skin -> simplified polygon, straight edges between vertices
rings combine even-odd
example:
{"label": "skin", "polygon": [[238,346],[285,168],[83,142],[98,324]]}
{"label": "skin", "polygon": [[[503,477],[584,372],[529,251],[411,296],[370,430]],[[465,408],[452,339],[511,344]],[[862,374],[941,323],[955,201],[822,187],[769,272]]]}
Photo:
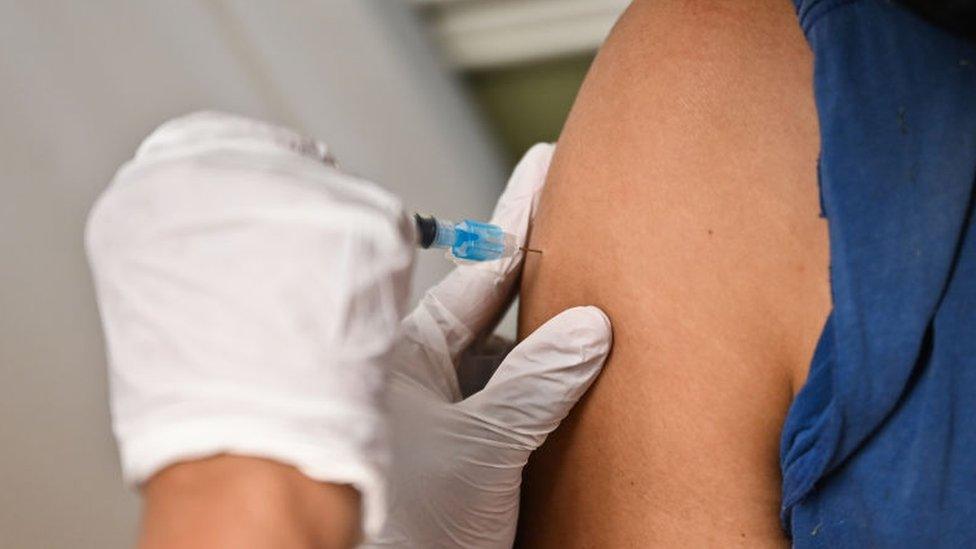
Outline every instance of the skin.
{"label": "skin", "polygon": [[150,479],[143,488],[144,506],[139,545],[141,549],[199,548],[230,547],[241,549],[300,548],[351,548],[359,541],[360,503],[358,491],[349,486],[316,482],[292,467],[263,459],[225,455],[182,463],[167,468]]}
{"label": "skin", "polygon": [[603,372],[582,402],[532,459],[525,475],[519,543],[525,547],[782,547],[789,543],[779,527],[779,435],[790,402],[804,381],[812,353],[830,307],[826,221],[820,218],[815,166],[820,141],[812,95],[812,58],[789,2],[777,0],[637,0],[622,17],[590,70],[561,136],[529,242],[544,254],[528,254],[522,285],[519,334],[525,336],[559,311],[574,305],[593,304],[608,312],[614,327],[614,349]]}

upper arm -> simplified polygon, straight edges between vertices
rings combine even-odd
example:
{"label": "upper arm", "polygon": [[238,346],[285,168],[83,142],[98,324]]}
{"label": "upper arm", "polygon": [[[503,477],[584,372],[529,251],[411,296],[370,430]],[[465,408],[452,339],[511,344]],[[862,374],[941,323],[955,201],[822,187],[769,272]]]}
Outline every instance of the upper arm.
{"label": "upper arm", "polygon": [[521,540],[610,547],[652,542],[672,544],[783,542],[777,519],[779,501],[778,436],[794,388],[800,384],[829,305],[826,226],[820,217],[815,170],[818,136],[811,84],[811,58],[788,2],[775,0],[688,2],[658,0],[635,3],[623,17],[593,65],[560,139],[529,244],[544,255],[529,254],[523,280],[520,331],[524,335],[567,306],[592,303],[606,310],[614,325],[614,350],[603,374],[582,404],[536,456],[527,474]]}

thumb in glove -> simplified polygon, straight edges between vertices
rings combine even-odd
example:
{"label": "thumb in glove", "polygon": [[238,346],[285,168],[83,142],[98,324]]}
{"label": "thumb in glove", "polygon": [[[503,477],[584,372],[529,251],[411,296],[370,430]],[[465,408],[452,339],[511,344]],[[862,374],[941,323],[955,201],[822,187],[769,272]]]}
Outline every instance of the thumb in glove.
{"label": "thumb in glove", "polygon": [[558,425],[589,387],[602,367],[611,347],[612,337],[610,321],[598,307],[587,306],[568,309],[551,319],[530,335],[511,351],[483,389],[457,405],[500,430],[528,451],[535,450]]}
{"label": "thumb in glove", "polygon": [[394,372],[390,404],[394,443],[394,458],[391,470],[392,501],[390,517],[381,535],[368,542],[367,547],[510,547],[515,537],[522,469],[531,454],[555,428],[596,378],[611,348],[611,328],[608,318],[596,307],[576,307],[560,313],[533,333],[510,352],[484,389],[462,401],[454,403]]}

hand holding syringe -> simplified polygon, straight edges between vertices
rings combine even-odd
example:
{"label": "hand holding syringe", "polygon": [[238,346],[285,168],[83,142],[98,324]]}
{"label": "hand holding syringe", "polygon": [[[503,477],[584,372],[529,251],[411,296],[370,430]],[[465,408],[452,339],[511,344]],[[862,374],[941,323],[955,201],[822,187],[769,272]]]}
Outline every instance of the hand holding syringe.
{"label": "hand holding syringe", "polygon": [[[289,539],[345,539],[364,531],[366,547],[451,545],[510,547],[515,536],[523,464],[592,383],[610,350],[612,335],[608,318],[596,307],[575,307],[558,314],[513,348],[472,346],[490,333],[515,294],[534,203],[538,202],[553,151],[551,144],[534,146],[519,163],[500,198],[492,224],[416,217],[416,234],[404,229],[401,201],[372,184],[346,175],[326,160],[326,147],[284,129],[229,115],[202,113],[167,123],[146,140],[92,210],[85,236],[109,346],[111,376],[127,381],[113,388],[111,409],[127,481],[147,486],[143,538],[157,544],[171,540],[164,525],[189,521],[204,525],[181,539],[202,544],[210,536],[272,536],[287,528]],[[457,262],[480,262],[453,270],[404,317],[415,246],[446,248]],[[498,369],[483,371],[475,394],[463,398],[457,376],[462,360],[491,361]],[[237,521],[238,495],[228,499],[221,488],[228,477],[263,505],[256,514]],[[287,493],[266,502],[268,481],[288,487]],[[306,528],[303,516],[335,518]],[[180,474],[160,473],[179,463]],[[187,496],[187,482],[200,489]]]}

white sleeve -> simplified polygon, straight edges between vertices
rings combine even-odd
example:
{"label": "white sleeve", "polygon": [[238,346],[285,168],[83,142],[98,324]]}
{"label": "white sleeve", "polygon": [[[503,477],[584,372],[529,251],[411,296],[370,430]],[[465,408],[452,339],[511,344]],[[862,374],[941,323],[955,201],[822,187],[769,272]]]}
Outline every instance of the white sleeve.
{"label": "white sleeve", "polygon": [[325,147],[279,128],[232,116],[204,113],[167,123],[145,141],[133,161],[123,167],[90,213],[85,241],[96,285],[109,359],[112,418],[126,480],[138,484],[174,462],[223,453],[264,457],[292,465],[314,480],[353,484],[363,494],[365,529],[373,532],[383,521],[385,472],[388,452],[382,404],[387,372],[383,361],[393,343],[408,293],[413,256],[412,227],[396,199],[378,187],[339,172],[328,159]]}

